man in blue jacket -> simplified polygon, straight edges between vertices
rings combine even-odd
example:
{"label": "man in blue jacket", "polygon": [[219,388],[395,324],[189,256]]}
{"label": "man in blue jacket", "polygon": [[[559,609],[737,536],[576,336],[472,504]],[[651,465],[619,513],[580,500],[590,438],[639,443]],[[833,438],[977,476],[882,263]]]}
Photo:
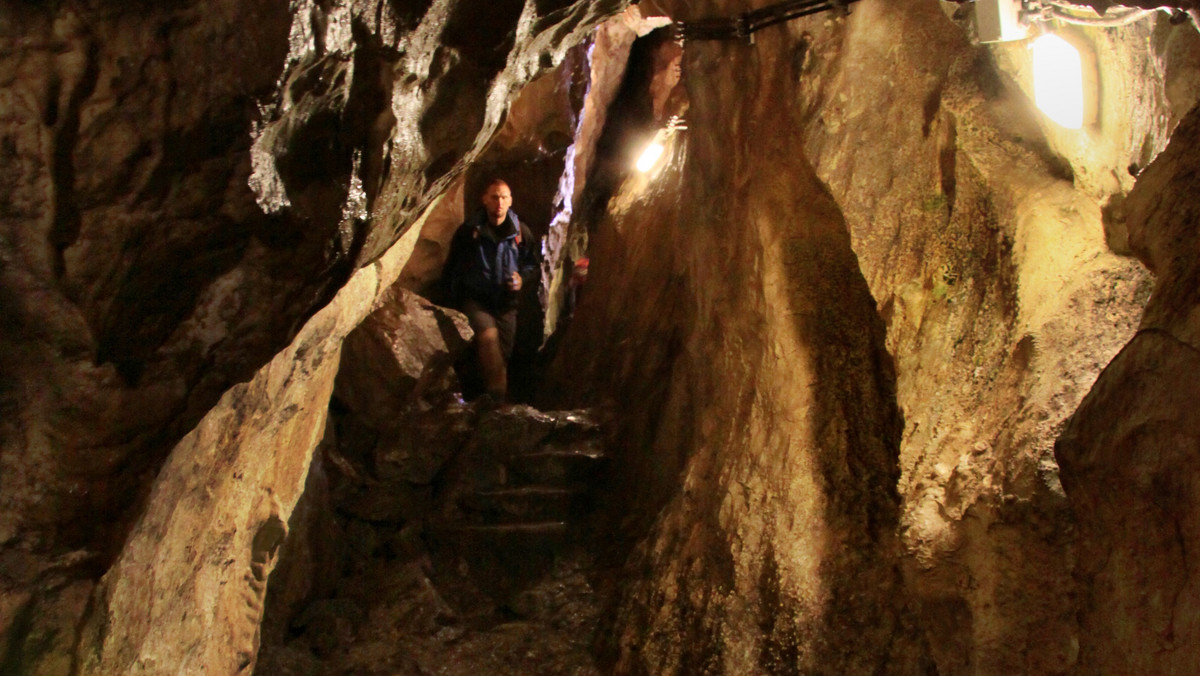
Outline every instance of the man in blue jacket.
{"label": "man in blue jacket", "polygon": [[486,186],[482,196],[482,208],[460,225],[453,237],[443,275],[448,284],[452,303],[466,314],[475,333],[476,348],[487,391],[498,403],[507,396],[507,362],[512,353],[516,330],[519,293],[526,284],[534,281],[538,268],[538,253],[532,234],[511,209],[512,199],[511,189],[505,181],[496,178]]}

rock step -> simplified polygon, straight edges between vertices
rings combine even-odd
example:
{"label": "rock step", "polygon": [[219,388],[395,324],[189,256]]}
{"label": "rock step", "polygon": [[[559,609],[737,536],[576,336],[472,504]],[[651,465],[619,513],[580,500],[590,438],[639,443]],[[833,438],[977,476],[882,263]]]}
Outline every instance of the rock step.
{"label": "rock step", "polygon": [[595,475],[607,458],[602,453],[552,450],[518,455],[507,459],[505,463],[512,473],[532,484],[543,484],[560,485],[584,482]]}
{"label": "rock step", "polygon": [[585,506],[587,496],[585,490],[580,487],[526,486],[519,488],[488,490],[464,495],[459,498],[460,507],[470,513],[469,517],[494,523],[511,524],[515,522],[541,522],[567,519],[580,513]]}
{"label": "rock step", "polygon": [[569,527],[566,521],[555,520],[532,522],[500,524],[468,524],[454,523],[432,528],[431,533],[436,539],[452,543],[468,551],[489,548],[498,554],[515,550],[542,549],[554,547],[567,541],[569,534]]}
{"label": "rock step", "polygon": [[516,524],[468,525],[455,522],[431,528],[427,531],[437,554],[451,557],[453,568],[459,574],[468,576],[486,593],[502,603],[517,591],[528,586],[548,573],[553,567],[561,554],[573,546],[576,537],[565,521],[542,521]]}

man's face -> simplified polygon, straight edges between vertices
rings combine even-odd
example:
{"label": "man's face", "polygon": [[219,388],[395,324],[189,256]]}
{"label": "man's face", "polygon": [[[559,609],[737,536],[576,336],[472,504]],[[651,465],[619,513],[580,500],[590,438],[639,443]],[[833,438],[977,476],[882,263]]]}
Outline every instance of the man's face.
{"label": "man's face", "polygon": [[488,187],[482,197],[482,201],[491,223],[498,225],[503,222],[512,203],[512,195],[508,184],[498,183]]}

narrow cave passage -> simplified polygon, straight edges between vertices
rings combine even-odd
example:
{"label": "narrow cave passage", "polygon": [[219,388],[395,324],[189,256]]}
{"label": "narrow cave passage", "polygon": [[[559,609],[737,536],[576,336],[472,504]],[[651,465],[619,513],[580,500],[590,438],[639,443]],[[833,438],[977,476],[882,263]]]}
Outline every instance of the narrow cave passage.
{"label": "narrow cave passage", "polygon": [[[888,12],[867,2],[854,18],[763,34],[754,45],[697,41],[685,51],[666,28],[637,39],[606,24],[556,72],[526,87],[497,137],[428,217],[399,286],[433,297],[450,234],[474,207],[474,195],[493,176],[511,181],[517,209],[545,244],[542,283],[525,297],[522,350],[513,359],[515,399],[549,410],[602,405],[568,414],[517,406],[490,413],[457,404],[399,419],[366,385],[339,384],[326,456],[340,459],[310,476],[327,483],[326,529],[341,532],[342,583],[325,581],[326,600],[297,615],[296,599],[268,614],[270,665],[299,654],[350,674],[367,668],[550,673],[759,673],[895,671],[1058,673],[1078,663],[1071,537],[1074,519],[1057,479],[1053,439],[1103,365],[1128,338],[1150,288],[1145,271],[1128,257],[1122,204],[1135,179],[1127,161],[1165,143],[1168,126],[1134,100],[1103,98],[1092,88],[1084,132],[1066,130],[1035,111],[1030,55],[1003,43],[986,53],[964,41],[957,16],[932,11]],[[389,302],[407,308],[375,327],[374,347],[348,339],[342,378],[367,382],[405,326],[425,321],[428,344],[464,343],[441,311],[398,289]],[[1134,33],[1079,31],[1071,39],[1089,50],[1091,78],[1107,81],[1148,55],[1124,47]],[[1194,97],[1168,68],[1158,81],[1126,86],[1174,88],[1178,112]],[[388,592],[348,604],[346,586]],[[578,259],[592,263],[582,292],[571,270]],[[881,45],[868,25],[890,25],[899,36]],[[1034,577],[1052,582],[1037,599],[1021,590]],[[636,168],[640,151],[656,142],[662,157]],[[939,24],[931,45],[913,43],[910,34]],[[420,389],[443,377],[416,370],[408,376]],[[828,637],[869,637],[867,649]],[[1171,38],[1196,47],[1192,32]]]}
{"label": "narrow cave passage", "polygon": [[[646,20],[633,10],[599,28],[592,40],[569,54],[562,67],[529,84],[515,101],[500,134],[426,217],[412,257],[380,305],[346,340],[325,434],[267,595],[259,673],[605,673],[594,657],[594,642],[612,581],[619,558],[609,521],[620,500],[608,500],[610,428],[596,408],[561,409],[554,391],[541,383],[579,303],[589,235],[600,227],[609,199],[635,170],[636,151],[687,107],[679,76],[682,51],[663,17]],[[480,207],[477,198],[498,177],[512,187],[513,210],[541,243],[543,279],[527,281],[519,303],[516,345],[509,366],[510,403],[498,407],[485,397],[469,329],[461,315],[432,303],[447,301],[444,269],[451,236]],[[574,394],[575,406],[587,405],[583,390]]]}

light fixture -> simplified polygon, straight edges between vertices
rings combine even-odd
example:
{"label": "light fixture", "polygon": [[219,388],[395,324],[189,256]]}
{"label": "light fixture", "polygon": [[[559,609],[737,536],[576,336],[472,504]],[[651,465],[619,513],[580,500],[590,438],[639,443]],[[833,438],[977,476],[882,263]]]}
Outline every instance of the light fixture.
{"label": "light fixture", "polygon": [[1156,11],[1134,7],[1111,8],[1101,14],[1091,7],[1078,0],[974,0],[975,23],[979,41],[983,43],[1005,42],[1026,39],[1033,24],[1045,25],[1055,22],[1103,28],[1124,26],[1151,15]]}
{"label": "light fixture", "polygon": [[679,115],[673,115],[667,121],[664,127],[656,132],[648,145],[644,148],[635,165],[636,169],[642,173],[647,173],[655,167],[665,151],[667,141],[677,132],[688,129],[686,123]]}
{"label": "light fixture", "polygon": [[661,157],[664,151],[664,146],[658,141],[657,134],[655,139],[644,149],[636,163],[636,167],[639,172],[645,173],[651,170]]}
{"label": "light fixture", "polygon": [[[975,22],[980,42],[991,43],[1025,40],[1031,33],[1042,34],[1030,44],[1033,76],[1033,96],[1035,104],[1050,120],[1067,129],[1077,130],[1083,128],[1087,109],[1094,108],[1095,86],[1085,88],[1084,57],[1076,46],[1049,31],[1061,24],[1069,24],[1100,28],[1123,26],[1152,15],[1155,11],[1136,8],[1117,8],[1100,14],[1091,7],[1066,0],[975,0]],[[1087,60],[1090,64],[1092,60],[1090,53]]]}
{"label": "light fixture", "polygon": [[1067,129],[1079,129],[1083,126],[1084,104],[1082,61],[1078,50],[1059,36],[1048,33],[1037,38],[1031,45],[1033,68],[1034,97],[1036,105],[1052,120]]}

